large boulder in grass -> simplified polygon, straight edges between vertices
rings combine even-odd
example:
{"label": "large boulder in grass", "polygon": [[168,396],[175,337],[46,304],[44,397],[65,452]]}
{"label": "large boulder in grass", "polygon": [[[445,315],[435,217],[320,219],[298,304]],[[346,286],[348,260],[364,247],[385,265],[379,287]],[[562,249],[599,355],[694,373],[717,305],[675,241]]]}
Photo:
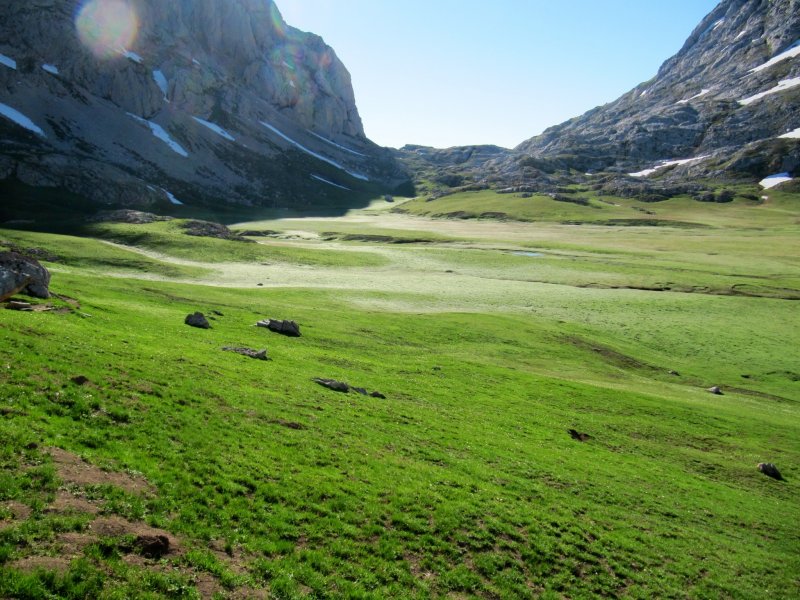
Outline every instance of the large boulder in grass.
{"label": "large boulder in grass", "polygon": [[211,327],[210,324],[202,312],[196,312],[195,313],[187,315],[185,319],[185,324],[194,327],[204,329],[208,329]]}
{"label": "large boulder in grass", "polygon": [[0,257],[0,301],[6,300],[15,294],[20,293],[39,298],[49,298],[50,272],[36,260],[16,252],[1,252]]}
{"label": "large boulder in grass", "polygon": [[299,325],[294,321],[288,320],[266,319],[255,323],[259,327],[264,327],[274,332],[291,337],[300,337],[301,335]]}

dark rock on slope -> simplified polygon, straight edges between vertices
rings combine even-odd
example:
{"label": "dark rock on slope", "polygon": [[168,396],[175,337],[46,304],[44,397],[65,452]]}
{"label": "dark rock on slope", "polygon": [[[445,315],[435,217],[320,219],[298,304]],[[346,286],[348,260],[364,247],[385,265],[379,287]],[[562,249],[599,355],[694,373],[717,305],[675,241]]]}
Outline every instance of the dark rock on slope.
{"label": "dark rock on slope", "polygon": [[[0,177],[33,186],[63,189],[91,199],[97,204],[139,208],[173,204],[297,206],[342,204],[362,192],[390,191],[408,179],[389,152],[365,138],[347,70],[321,38],[286,25],[272,0],[140,0],[135,5],[138,36],[98,43],[91,35],[92,18],[102,19],[102,12],[87,9],[75,16],[74,1],[0,2]],[[125,15],[116,15],[117,21],[125,22]],[[94,49],[83,42],[94,39]]]}

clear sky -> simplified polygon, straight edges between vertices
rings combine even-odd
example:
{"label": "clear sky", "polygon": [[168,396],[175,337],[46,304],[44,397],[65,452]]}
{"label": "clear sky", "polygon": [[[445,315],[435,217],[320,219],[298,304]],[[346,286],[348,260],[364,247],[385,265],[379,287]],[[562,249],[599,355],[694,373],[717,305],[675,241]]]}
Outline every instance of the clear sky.
{"label": "clear sky", "polygon": [[410,143],[442,147],[475,144],[491,144],[512,147],[549,127],[610,101],[654,76],[662,62],[677,52],[699,21],[717,5],[716,0],[435,0],[275,0],[288,25],[320,35],[332,47],[351,73],[357,105],[368,137],[380,145],[398,147]]}

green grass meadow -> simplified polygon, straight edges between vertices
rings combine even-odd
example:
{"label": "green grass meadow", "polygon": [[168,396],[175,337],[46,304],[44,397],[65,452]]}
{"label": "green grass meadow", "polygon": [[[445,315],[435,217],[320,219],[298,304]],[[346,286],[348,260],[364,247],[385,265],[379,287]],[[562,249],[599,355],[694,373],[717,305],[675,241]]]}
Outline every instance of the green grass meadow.
{"label": "green grass meadow", "polygon": [[[255,244],[185,236],[173,222],[144,225],[98,225],[78,236],[0,230],[0,244],[49,251],[54,311],[0,313],[0,598],[797,598],[800,594],[800,350],[800,229],[798,198],[774,193],[772,203],[754,207],[741,200],[713,207],[676,199],[654,206],[658,219],[699,223],[704,227],[569,225],[604,209],[569,204],[557,219],[549,206],[531,223],[429,218],[472,207],[452,197],[403,203],[404,214],[363,211],[351,219],[259,222],[257,228],[310,234],[302,239],[272,237]],[[135,555],[129,535],[95,535],[97,521],[105,517],[162,529],[179,540],[180,550],[157,560]],[[149,482],[146,492],[65,481],[47,448],[66,449],[100,470]],[[253,325],[266,317],[297,320],[303,337],[289,339]],[[328,390],[311,380],[319,376],[384,393],[385,399]],[[267,349],[270,360],[260,361],[222,350],[225,345]],[[213,317],[211,330],[191,329],[182,320],[196,310]],[[57,498],[78,498],[100,511],[58,509]],[[786,481],[771,480],[755,469],[758,462],[775,462]],[[267,285],[256,286],[250,274],[271,268]],[[609,218],[628,218],[629,207],[610,207]],[[590,435],[586,441],[571,439],[569,428]],[[38,566],[61,557],[58,569]],[[719,384],[723,396],[706,391]]]}

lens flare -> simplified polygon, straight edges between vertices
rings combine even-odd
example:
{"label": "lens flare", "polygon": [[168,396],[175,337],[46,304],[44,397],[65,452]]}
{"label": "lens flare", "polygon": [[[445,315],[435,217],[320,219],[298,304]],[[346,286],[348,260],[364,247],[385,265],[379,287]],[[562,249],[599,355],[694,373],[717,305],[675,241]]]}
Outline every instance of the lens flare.
{"label": "lens flare", "polygon": [[89,0],[82,5],[75,18],[75,22],[79,37],[83,44],[89,48],[93,54],[99,58],[109,58],[126,50],[134,44],[138,33],[139,21],[136,12],[126,0]]}

